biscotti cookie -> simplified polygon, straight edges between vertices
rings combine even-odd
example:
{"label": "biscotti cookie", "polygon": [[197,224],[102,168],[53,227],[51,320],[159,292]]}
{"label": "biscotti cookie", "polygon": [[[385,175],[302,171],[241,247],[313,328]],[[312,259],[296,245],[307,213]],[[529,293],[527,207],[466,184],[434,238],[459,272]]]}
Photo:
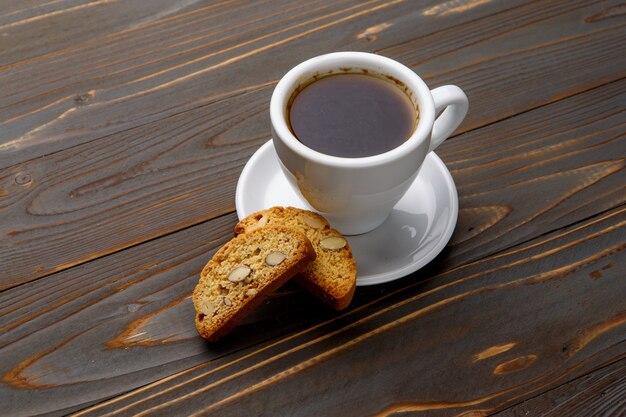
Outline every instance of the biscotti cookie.
{"label": "biscotti cookie", "polygon": [[294,228],[304,233],[310,240],[317,254],[317,258],[306,267],[302,274],[298,275],[294,279],[318,297],[335,309],[340,310],[348,306],[354,293],[356,284],[356,264],[347,241],[339,232],[332,228],[326,219],[317,213],[292,207],[275,207],[249,215],[240,221],[235,227],[235,233],[239,234],[253,231],[264,227],[280,225]]}
{"label": "biscotti cookie", "polygon": [[300,232],[291,228],[281,227],[270,227],[237,236],[218,250],[202,271],[199,282],[193,293],[193,303],[197,313],[195,321],[198,331],[202,337],[210,341],[214,341],[226,334],[257,305],[271,293],[292,277],[303,270],[308,263],[315,259],[315,252],[306,236]]}

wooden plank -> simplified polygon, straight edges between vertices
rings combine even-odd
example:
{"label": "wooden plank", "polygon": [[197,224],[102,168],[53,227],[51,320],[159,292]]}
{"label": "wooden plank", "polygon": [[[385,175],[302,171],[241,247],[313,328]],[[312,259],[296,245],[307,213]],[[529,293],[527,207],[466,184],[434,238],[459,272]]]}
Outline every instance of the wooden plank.
{"label": "wooden plank", "polygon": [[[626,130],[624,125],[626,96],[621,93],[626,87],[626,79],[612,84],[512,118],[459,136],[445,144],[437,152],[447,164],[455,180],[460,200],[460,212],[456,230],[449,245],[448,259],[460,258],[464,261],[475,260],[505,247],[525,241],[544,232],[557,229],[624,203],[626,199]],[[597,130],[599,126],[606,126],[602,134]]]}
{"label": "wooden plank", "polygon": [[243,139],[232,132],[232,125],[244,130],[266,118],[265,109],[260,102],[267,90],[240,95],[221,111],[208,114],[197,110],[169,118],[159,131],[147,126],[135,128],[121,135],[90,143],[28,163],[0,173],[5,192],[0,211],[1,248],[0,253],[0,289],[57,270],[61,270],[137,243],[220,215],[233,210],[233,199],[236,182],[242,167],[258,146],[267,140],[267,136]]}
{"label": "wooden plank", "polygon": [[[0,387],[0,401],[3,405],[3,412],[13,416],[39,414],[100,400],[161,377],[167,376],[171,371],[184,369],[206,359],[206,345],[196,334],[194,325],[187,320],[194,313],[189,297],[202,268],[214,251],[232,237],[233,214],[203,224],[94,261],[5,292],[0,294],[0,373],[4,383]],[[30,359],[45,358],[46,366],[31,380],[30,364],[40,367],[18,351],[28,340],[37,351]],[[258,326],[271,328],[276,317],[261,317]],[[10,374],[18,365],[24,367],[23,375]],[[64,388],[50,390],[54,384]]]}
{"label": "wooden plank", "polygon": [[[0,67],[35,58],[52,55],[56,52],[113,32],[120,32],[149,24],[155,20],[165,18],[174,14],[197,12],[201,6],[198,0],[179,0],[175,2],[164,0],[153,0],[148,2],[140,0],[58,0],[54,1],[20,1],[13,4],[4,0],[0,5]],[[224,6],[203,4],[215,12]]]}
{"label": "wooden plank", "polygon": [[[271,90],[271,84],[241,93],[229,99],[205,106],[108,137],[96,144],[86,144],[53,156],[22,164],[0,171],[0,194],[3,198],[4,216],[0,217],[0,230],[4,231],[2,256],[11,254],[11,269],[3,278],[10,283],[17,283],[63,269],[102,255],[207,219],[233,209],[232,193],[239,170],[254,148],[265,139],[269,128],[265,111]],[[49,233],[66,233],[69,228],[71,233],[61,254],[55,253],[50,256],[37,256],[38,262],[25,270],[20,265],[28,255],[50,250],[46,238],[34,243],[33,238]],[[517,13],[528,17],[519,24],[527,25],[539,17],[529,12],[540,6],[529,5],[487,19],[510,29],[509,21]],[[147,230],[141,227],[142,220],[137,219],[136,206],[141,198],[146,206],[157,208],[148,214],[151,220]],[[207,167],[211,175],[209,184],[197,182],[200,171],[192,171],[195,181],[187,176],[193,167]],[[103,220],[113,205],[128,215]],[[104,225],[113,227],[117,233],[109,240],[101,237]],[[162,174],[166,174],[169,189],[158,193],[155,189],[157,183],[164,180]],[[27,215],[29,200],[36,197],[35,215]],[[201,209],[200,216],[181,218],[181,213]],[[157,156],[151,149],[164,151],[156,167],[151,159]],[[148,200],[141,188],[145,184],[153,185]],[[475,113],[486,115],[503,106],[498,105]],[[24,243],[22,254],[15,254],[15,242]],[[588,53],[586,48],[572,48],[570,54]],[[101,158],[113,148],[116,153],[107,160]],[[61,213],[51,212],[46,208],[60,205]],[[595,5],[582,11],[588,14],[600,9]],[[188,123],[197,128],[192,133],[184,128]],[[561,16],[559,11],[548,8],[546,12]],[[94,194],[99,194],[97,206],[92,204]],[[570,11],[570,19],[577,21],[579,16]],[[91,241],[94,229],[99,238],[96,242]],[[224,182],[219,184],[211,180],[220,176]],[[543,57],[539,56],[536,65],[543,65]],[[508,36],[512,39],[519,34],[514,31]],[[209,121],[202,131],[201,121]],[[221,146],[220,140],[229,142],[226,147]],[[524,65],[533,65],[531,57]],[[32,244],[42,246],[33,251]],[[143,219],[147,208],[141,209]],[[85,200],[90,201],[86,211]],[[613,67],[601,64],[604,69]],[[459,52],[460,61],[465,56]],[[57,193],[64,188],[67,193]],[[229,127],[228,132],[219,128]],[[29,148],[33,156],[38,154]],[[229,154],[223,162],[224,153]],[[206,145],[211,142],[219,146]]]}
{"label": "wooden plank", "polygon": [[[622,207],[579,225],[540,238],[508,251],[416,283],[410,283],[381,297],[385,287],[359,293],[358,306],[335,318],[281,338],[223,357],[210,360],[119,397],[96,405],[75,415],[170,415],[174,413],[228,416],[243,415],[253,409],[257,415],[324,416],[367,415],[383,416],[410,412],[428,416],[485,415],[613,362],[626,356],[626,288],[623,284],[623,271],[626,266],[624,235],[626,231],[626,208]],[[223,347],[238,343],[252,328],[239,328],[221,347],[207,347],[206,353],[212,356]],[[370,303],[363,302],[372,295],[376,294]]]}
{"label": "wooden plank", "polygon": [[[206,342],[197,336],[193,322],[193,308],[189,297],[201,270],[214,251],[233,236],[232,228],[236,221],[233,213],[213,220],[12,289],[0,293],[0,379],[0,402],[10,415],[32,415],[90,404],[204,362],[208,356],[218,358],[332,315],[331,311],[295,284],[284,288],[245,320],[241,327],[255,330],[236,343],[215,348],[208,354]],[[24,356],[24,345],[30,345],[39,353]]]}
{"label": "wooden plank", "polygon": [[495,417],[534,416],[540,415],[544,417],[577,416],[618,416],[626,414],[626,360],[622,360],[562,385],[554,389],[530,399],[496,414]]}
{"label": "wooden plank", "polygon": [[[197,279],[198,273],[213,251],[232,235],[235,216],[230,214],[92,261],[3,292],[0,296],[0,356],[0,375],[21,389],[0,389],[0,399],[15,409],[30,404],[23,413],[38,413],[48,409],[67,410],[88,405],[205,362],[221,364],[219,358],[227,356],[229,361],[239,357],[238,351],[292,332],[311,328],[310,333],[319,336],[343,326],[344,316],[317,329],[312,328],[335,315],[306,293],[293,286],[276,295],[237,329],[224,344],[208,347],[196,335],[192,320],[193,312],[188,297]],[[529,139],[522,132],[530,119],[538,122],[556,114],[557,125],[549,118],[554,133],[547,135],[545,144],[535,135],[537,142],[527,145],[544,151],[529,151],[524,165],[532,166],[559,156],[563,167],[592,166],[623,149],[622,143],[615,140],[615,131],[620,132],[621,99],[626,90],[624,81],[596,89],[485,128],[491,130],[502,124],[502,131],[491,131],[494,138],[503,137],[507,140],[487,142],[493,146],[478,146],[489,137],[476,130],[462,140],[475,157],[501,159],[495,152],[526,145]],[[465,211],[454,238],[456,242],[428,268],[399,281],[371,288],[360,288],[349,314],[350,320],[357,320],[404,299],[402,295],[383,298],[394,291],[403,289],[418,280],[438,275],[434,282],[411,287],[410,297],[474,274],[458,268],[467,261],[502,251],[517,241],[517,233],[504,233],[486,213],[490,211],[473,209]],[[517,206],[544,214],[529,214],[524,235],[527,240],[552,230],[549,223],[533,229],[533,222],[544,222],[547,215],[553,227],[565,221],[573,223],[587,216],[588,198],[579,199],[579,193],[611,196],[624,188],[612,173],[594,182],[579,180],[568,182],[572,188],[569,198],[562,200],[562,194],[555,194],[551,201],[540,200],[537,206],[528,205],[529,196],[539,189],[552,189],[548,168],[541,168],[536,181],[521,181],[515,192],[489,192],[491,183],[496,190],[506,183],[529,174],[495,164],[484,164],[484,178],[500,178],[483,184],[485,198],[481,201],[474,195],[474,207],[494,207],[493,198],[510,198],[503,203],[517,212]],[[467,181],[470,186],[481,178],[477,171],[455,177],[460,189]],[[623,192],[620,199],[607,197],[594,208],[601,211],[623,200]],[[592,246],[597,250],[609,247],[612,240],[596,237]],[[568,111],[580,108],[584,102],[586,113],[566,115]],[[617,274],[621,267],[615,261],[607,274]],[[536,208],[557,206],[555,213]],[[623,229],[610,231],[623,240]],[[601,268],[592,272],[594,276],[606,274]],[[539,253],[546,251],[551,241],[546,241]],[[446,270],[454,279],[440,278]],[[575,253],[587,256],[585,246]],[[532,264],[523,271],[540,270]],[[489,284],[490,277],[474,281]],[[604,280],[608,288],[614,281]],[[366,306],[373,301],[378,307]]]}
{"label": "wooden plank", "polygon": [[425,78],[431,86],[457,84],[467,93],[471,109],[460,130],[471,129],[559,99],[594,86],[626,76],[626,54],[610,45],[623,45],[626,38],[626,18],[622,4],[607,2],[596,2],[585,7],[576,2],[540,2],[450,28],[380,51],[408,65]]}
{"label": "wooden plank", "polygon": [[[208,219],[233,210],[233,195],[240,168],[266,136],[253,136],[257,125],[267,122],[263,102],[269,89],[239,95],[220,110],[207,115],[204,107],[169,118],[157,133],[152,126],[142,126],[100,141],[93,142],[0,172],[0,183],[5,191],[0,209],[3,234],[0,238],[0,270],[0,288],[7,288]],[[623,81],[608,86],[464,135],[443,145],[439,153],[452,170],[461,197],[461,214],[458,229],[466,228],[471,234],[453,238],[452,246],[467,241],[455,253],[467,261],[490,253],[503,242],[518,243],[547,228],[551,230],[609,208],[624,202]],[[542,187],[550,192],[542,199],[528,199],[522,191],[529,187]],[[462,253],[475,248],[479,249],[467,256]],[[602,200],[594,201],[596,195],[604,196]]]}
{"label": "wooden plank", "polygon": [[[182,112],[205,104],[223,100],[233,96],[277,81],[289,68],[309,57],[334,50],[372,50],[386,47],[454,25],[514,7],[524,1],[517,0],[487,5],[484,1],[471,1],[463,11],[423,15],[439,2],[430,0],[417,4],[403,0],[333,1],[326,0],[249,2],[239,0],[214,9],[211,5],[187,12],[182,11],[134,28],[108,33],[52,53],[0,67],[0,123],[3,133],[0,139],[0,166],[11,165]],[[37,27],[31,26],[32,36],[38,36]]]}

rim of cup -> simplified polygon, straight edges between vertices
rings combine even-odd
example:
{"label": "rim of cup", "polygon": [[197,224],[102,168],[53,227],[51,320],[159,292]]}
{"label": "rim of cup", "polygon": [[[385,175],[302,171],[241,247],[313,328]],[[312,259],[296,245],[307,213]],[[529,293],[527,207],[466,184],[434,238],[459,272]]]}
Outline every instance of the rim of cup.
{"label": "rim of cup", "polygon": [[[294,152],[307,159],[323,165],[342,167],[360,167],[382,165],[395,160],[413,151],[429,138],[435,118],[434,105],[430,90],[422,79],[414,72],[403,64],[386,57],[370,53],[358,52],[335,52],[311,58],[297,65],[284,75],[275,88],[270,101],[270,117],[272,126],[276,134],[275,140],[280,140]],[[316,151],[308,147],[299,141],[289,128],[287,120],[287,103],[293,95],[300,82],[313,78],[315,74],[326,73],[329,67],[341,73],[340,68],[350,67],[359,70],[364,69],[392,77],[402,82],[411,93],[412,100],[416,101],[419,112],[418,123],[410,137],[400,145],[386,152],[372,156],[352,158],[333,156]]]}

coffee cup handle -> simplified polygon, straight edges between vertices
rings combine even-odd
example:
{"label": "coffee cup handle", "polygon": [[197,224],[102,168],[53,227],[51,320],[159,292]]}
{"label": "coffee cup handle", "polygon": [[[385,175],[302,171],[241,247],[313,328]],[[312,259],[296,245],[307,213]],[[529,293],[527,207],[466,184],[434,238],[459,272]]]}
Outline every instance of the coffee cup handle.
{"label": "coffee cup handle", "polygon": [[468,99],[464,92],[459,87],[452,85],[446,85],[430,90],[434,101],[436,115],[443,111],[435,120],[433,127],[429,151],[433,151],[450,136],[463,120],[468,110]]}

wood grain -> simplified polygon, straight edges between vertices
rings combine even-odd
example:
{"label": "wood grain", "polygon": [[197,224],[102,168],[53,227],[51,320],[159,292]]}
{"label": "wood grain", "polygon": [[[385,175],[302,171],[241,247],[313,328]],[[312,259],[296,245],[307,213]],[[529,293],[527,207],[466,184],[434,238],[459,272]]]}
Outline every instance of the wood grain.
{"label": "wood grain", "polygon": [[[51,55],[58,51],[72,47],[79,43],[84,43],[108,33],[124,31],[149,24],[155,20],[165,18],[173,14],[188,13],[199,8],[199,0],[180,0],[176,1],[154,0],[148,2],[139,0],[58,0],[54,1],[19,1],[13,3],[3,0],[0,11],[0,63],[2,67]],[[219,5],[211,5],[213,10],[219,10]]]}
{"label": "wood grain", "polygon": [[626,130],[624,126],[626,95],[621,94],[626,87],[626,79],[606,86],[462,135],[444,144],[438,152],[451,171],[456,183],[460,201],[460,211],[456,231],[452,238],[448,257],[474,260],[491,253],[497,248],[522,242],[540,233],[568,225],[626,202]]}
{"label": "wood grain", "polygon": [[[33,407],[26,410],[35,414],[50,409],[67,411],[118,394],[203,363],[239,357],[237,351],[254,352],[254,345],[320,324],[334,315],[297,287],[289,287],[237,328],[226,343],[208,348],[196,335],[192,320],[193,312],[188,298],[200,270],[214,249],[230,238],[236,218],[230,214],[86,263],[3,292],[0,296],[1,354],[6,359],[0,373],[24,390],[1,391],[14,405],[33,397]],[[605,161],[607,154],[617,156],[623,147],[621,119],[625,80],[598,88],[464,135],[444,155],[453,172],[460,192],[462,213],[452,245],[430,267],[400,281],[372,288],[359,288],[350,315],[355,321],[387,307],[382,298],[419,280],[457,270],[469,261],[495,254],[515,244],[589,217],[589,195],[607,196],[601,201],[596,201],[593,209],[602,210],[624,204],[623,175],[604,173],[594,182],[581,175],[565,183],[571,192],[556,193],[549,200],[528,198],[539,190],[554,190],[555,184],[551,179],[563,167],[566,172]],[[507,357],[495,363],[503,377],[524,364],[531,368],[543,357],[532,351],[511,356],[520,346],[517,340],[500,339],[474,349],[468,356],[481,363]],[[591,279],[617,273],[624,268],[613,261],[591,270]],[[333,331],[346,320],[340,315],[336,321],[310,331],[319,336]],[[508,206],[510,214],[496,222],[490,215],[488,207]],[[538,123],[536,128],[545,133],[545,138],[528,129],[528,120]],[[521,147],[520,158],[503,158],[501,153],[509,154]],[[432,288],[425,284],[410,291],[415,295]],[[603,240],[595,240],[596,250],[608,247]],[[465,208],[465,194],[471,197],[472,206]],[[454,146],[462,142],[470,154]],[[624,231],[611,231],[623,240]],[[464,188],[484,191],[461,192]],[[505,191],[513,184],[515,193]]]}
{"label": "wood grain", "polygon": [[[215,111],[208,115],[198,110],[172,117],[157,133],[149,126],[133,129],[120,136],[75,147],[66,153],[58,153],[0,174],[2,188],[7,191],[0,203],[2,218],[0,259],[8,260],[0,264],[1,289],[20,282],[28,275],[29,279],[69,267],[143,241],[220,215],[233,210],[233,198],[237,179],[244,163],[267,137],[242,138],[233,133],[234,125],[245,131],[265,118],[265,109],[260,102],[266,89],[258,93],[242,94],[221,112]],[[56,245],[62,239],[63,246]]]}
{"label": "wood grain", "polygon": [[[0,287],[6,288],[56,270],[60,270],[176,229],[186,227],[232,210],[232,197],[241,166],[266,137],[257,137],[248,144],[232,134],[233,125],[246,129],[259,123],[264,114],[262,93],[241,95],[222,112],[205,118],[199,109],[171,119],[167,130],[155,137],[148,127],[137,128],[106,143],[94,142],[62,152],[24,166],[3,178],[10,190],[0,208],[7,223],[0,254],[11,261],[0,265]],[[553,230],[624,202],[623,103],[625,80],[606,86],[469,133],[445,144],[439,153],[452,171],[460,196],[460,216],[456,234],[451,241],[452,251],[448,256],[472,260],[532,237],[546,228]],[[526,194],[538,188],[549,190],[541,199],[528,199]],[[20,174],[31,178],[25,185],[17,184]],[[602,196],[602,200],[591,202],[590,196]],[[64,246],[54,245],[62,239]]]}
{"label": "wood grain", "polygon": [[404,0],[280,1],[264,1],[260,2],[232,1],[181,11],[136,27],[100,33],[98,37],[71,45],[63,49],[0,68],[0,124],[4,133],[0,140],[0,166],[7,166],[167,117],[206,104],[216,102],[276,81],[290,68],[309,57],[336,50],[372,50],[386,47],[454,25],[514,7],[523,1],[517,0],[487,6],[480,2],[463,13],[442,13],[426,16],[422,13],[437,4],[435,0],[421,1],[419,5]]}
{"label": "wood grain", "polygon": [[[159,120],[55,153],[46,157],[15,165],[0,171],[1,220],[0,227],[0,256],[10,260],[0,265],[0,287],[4,288],[51,273],[200,222],[233,210],[232,197],[238,175],[245,161],[266,138],[269,131],[266,112],[272,83],[246,87],[228,98],[212,96],[214,102]],[[596,53],[614,55],[620,43],[610,42],[602,48],[581,48],[569,41],[572,36],[587,40],[622,33],[623,27],[614,27],[616,20],[604,19],[592,24],[579,24],[581,16],[595,15],[609,6],[595,4],[577,9],[548,8],[544,19],[536,23],[531,12],[544,8],[532,4],[493,15],[482,23],[486,25],[481,51],[504,38],[511,40],[553,24],[563,25],[564,31],[549,32],[551,47],[544,51],[546,39],[530,37],[539,53],[519,55],[532,78],[528,83],[544,85],[538,81],[548,67],[553,71],[579,71],[579,62],[587,62],[584,71],[598,65],[591,75],[585,73],[584,81],[564,79],[565,84],[550,82],[544,89],[558,88],[560,94],[568,94],[623,75],[622,65],[605,65]],[[495,101],[489,103],[478,101],[473,108],[474,126],[511,116],[510,111],[520,111],[536,105],[533,94],[523,94],[527,89],[526,83],[511,85],[508,77],[500,76],[487,83],[461,85],[477,97],[489,94]],[[593,162],[583,166],[574,161],[576,168],[571,172],[544,176],[541,181],[561,183],[565,186],[555,198],[568,199],[573,186],[583,187],[588,178],[612,177],[621,170],[622,159],[611,161],[592,158]],[[477,57],[464,51],[469,47],[454,50],[458,37],[443,37],[443,44],[432,47],[451,49],[459,68],[470,65]],[[518,74],[519,60],[504,66],[502,56],[507,56],[507,50],[501,55],[489,54],[481,64],[512,75]],[[487,221],[506,217],[508,208],[497,202],[489,207],[470,207]],[[557,44],[572,60],[546,62],[546,57]],[[620,199],[615,180],[607,179],[611,184],[607,206]],[[518,15],[530,18],[520,19],[520,32],[511,29],[510,19]],[[493,94],[494,85],[511,92],[510,96]],[[64,247],[50,245],[63,235]],[[531,155],[538,162],[544,157],[536,153]],[[414,45],[406,44],[405,50],[415,50]],[[622,132],[613,126],[612,136]],[[621,122],[618,114],[610,123]],[[442,75],[449,66],[441,64]],[[55,150],[48,140],[45,148]],[[614,139],[607,146],[619,146]],[[545,210],[550,207],[542,206],[532,210]],[[441,151],[445,158],[447,143]],[[544,119],[544,127],[552,122]],[[562,181],[562,177],[576,182]],[[487,90],[471,90],[479,87]]]}
{"label": "wood grain", "polygon": [[[0,379],[0,402],[11,415],[31,415],[76,408],[140,386],[207,360],[221,357],[324,318],[332,317],[332,312],[295,284],[272,296],[269,303],[259,308],[241,324],[238,331],[250,329],[237,344],[214,347],[208,353],[206,343],[198,336],[193,323],[194,314],[190,296],[202,268],[214,251],[232,237],[236,217],[231,214],[93,261],[0,293]],[[25,346],[31,346],[33,350],[25,356]]]}
{"label": "wood grain", "polygon": [[[485,415],[626,357],[626,289],[622,284],[622,275],[626,262],[624,236],[626,224],[626,206],[572,227],[540,238],[492,257],[445,272],[428,280],[410,284],[363,304],[361,298],[354,308],[336,318],[225,357],[212,360],[83,411],[76,415],[170,415],[174,413],[228,416],[245,414],[247,410],[256,410],[256,415],[412,415],[444,416],[455,415]],[[512,349],[484,358],[476,358],[477,353],[502,344],[512,344]],[[242,331],[232,335],[228,345],[246,334]],[[602,270],[602,278],[591,277],[596,270]]]}
{"label": "wood grain", "polygon": [[530,399],[496,414],[497,417],[518,417],[536,415],[540,415],[544,417],[579,416],[620,416],[626,414],[626,360],[622,359],[617,363],[610,365]]}
{"label": "wood grain", "polygon": [[[620,49],[626,38],[626,8],[617,1],[557,0],[548,2],[465,0],[269,1],[9,0],[0,3],[0,402],[3,415],[251,415],[317,415],[438,416],[623,414],[626,358],[626,204],[625,147],[626,57]],[[431,86],[458,83],[470,96],[471,110],[459,133],[437,150],[453,174],[460,197],[459,223],[450,244],[434,262],[416,273],[388,284],[358,289],[350,308],[340,314],[330,310],[294,283],[285,285],[220,343],[207,345],[195,332],[190,296],[200,270],[215,250],[232,237],[234,187],[244,162],[268,137],[267,105],[274,83],[294,64],[319,53],[351,49],[377,52],[399,60],[419,72]]]}
{"label": "wood grain", "polygon": [[616,2],[562,2],[532,2],[532,3],[500,14],[479,19],[379,51],[408,65],[427,80],[430,86],[457,84],[468,94],[471,109],[459,130],[468,130],[559,99],[595,86],[626,76],[626,56],[613,47],[626,39],[626,11]]}
{"label": "wood grain", "polygon": [[[203,356],[205,345],[196,334],[194,326],[177,326],[194,311],[189,297],[201,269],[212,253],[232,236],[232,225],[235,220],[232,215],[211,221],[209,230],[201,225],[125,251],[123,256],[104,257],[70,270],[71,274],[57,274],[35,282],[33,289],[23,286],[2,293],[0,341],[4,365],[14,364],[2,370],[4,384],[0,390],[0,401],[11,415],[33,415],[55,410],[51,404],[58,395],[54,390],[36,388],[58,385],[69,389],[67,398],[60,405],[88,402],[107,397],[120,391],[111,382],[125,374],[123,385],[138,386],[144,384],[146,366],[159,374],[163,378],[171,367],[191,366]],[[31,364],[15,347],[30,342],[40,352]],[[40,365],[44,365],[34,378],[27,376]],[[5,390],[10,385],[19,388],[13,391]],[[187,340],[183,345],[177,344],[181,340]]]}

